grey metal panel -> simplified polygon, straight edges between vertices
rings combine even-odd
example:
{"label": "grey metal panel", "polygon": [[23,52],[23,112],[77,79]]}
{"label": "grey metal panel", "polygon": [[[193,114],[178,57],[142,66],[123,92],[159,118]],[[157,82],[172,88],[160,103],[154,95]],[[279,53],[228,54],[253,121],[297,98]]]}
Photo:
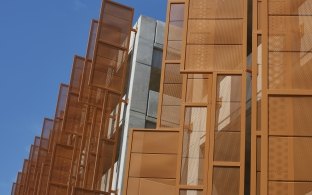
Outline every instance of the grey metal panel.
{"label": "grey metal panel", "polygon": [[151,91],[150,89],[149,94],[148,105],[147,116],[155,118],[157,117],[158,100],[159,93],[154,91]]}
{"label": "grey metal panel", "polygon": [[140,112],[130,111],[129,122],[129,124],[128,129],[135,128],[145,128],[145,114],[139,113]]}
{"label": "grey metal panel", "polygon": [[134,66],[135,70],[133,77],[133,91],[131,99],[130,97],[131,105],[131,110],[132,110],[143,113],[145,115],[147,108],[148,91],[150,78],[151,66],[149,66],[136,62],[135,67]]}
{"label": "grey metal panel", "polygon": [[140,37],[145,39],[151,42],[154,42],[156,27],[156,20],[153,19],[146,16],[142,16],[142,14],[139,19],[139,35]]}
{"label": "grey metal panel", "polygon": [[155,42],[157,44],[163,45],[164,43],[164,37],[165,23],[160,21],[157,21],[156,29]]}
{"label": "grey metal panel", "polygon": [[138,40],[138,45],[137,52],[136,61],[147,65],[151,65],[152,61],[153,53],[153,42],[149,40],[145,39],[141,37],[140,36]]}

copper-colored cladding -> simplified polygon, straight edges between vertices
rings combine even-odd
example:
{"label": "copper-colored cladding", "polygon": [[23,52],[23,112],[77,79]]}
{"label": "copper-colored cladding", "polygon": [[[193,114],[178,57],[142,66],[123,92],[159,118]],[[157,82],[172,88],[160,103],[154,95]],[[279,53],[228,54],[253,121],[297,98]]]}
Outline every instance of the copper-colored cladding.
{"label": "copper-colored cladding", "polygon": [[136,129],[131,132],[129,143],[123,195],[149,194],[176,194],[243,195],[245,186],[244,177],[245,169],[246,76],[247,44],[247,1],[243,0],[208,1],[204,0],[171,0],[168,4],[165,38],[163,65],[158,113],[157,130]]}
{"label": "copper-colored cladding", "polygon": [[[69,86],[61,85],[54,122],[52,131],[46,132],[45,124],[42,132],[42,142],[38,145],[39,151],[31,152],[30,160],[25,161],[23,171],[19,176],[14,194],[34,194],[38,195],[63,194],[107,194],[116,193],[112,190],[113,170],[117,155],[119,135],[119,121],[123,91],[124,87],[129,43],[132,23],[133,9],[110,1],[103,1],[103,5],[100,22],[92,21],[86,59],[76,56],[74,60],[70,84]],[[100,188],[103,174],[108,178],[105,184],[106,188]],[[92,82],[102,81],[98,79],[106,78],[103,88]],[[104,54],[109,54],[108,59],[101,57],[103,46],[108,48]],[[110,80],[117,77],[118,81]],[[98,70],[107,70],[105,73]],[[90,86],[88,80],[92,81]]]}
{"label": "copper-colored cladding", "polygon": [[11,195],[15,195],[20,194],[21,183],[22,177],[22,173],[20,172],[18,172],[16,180],[17,181],[13,184],[12,188]]}
{"label": "copper-colored cladding", "polygon": [[262,73],[261,80],[254,80],[254,90],[256,86],[260,86],[257,90],[261,94],[254,94],[253,99],[253,106],[259,105],[253,115],[252,141],[253,151],[252,187],[252,194],[268,194],[272,195],[283,194],[295,195],[311,193],[312,189],[311,149],[311,105],[312,101],[311,74],[312,22],[312,5],[310,0],[286,0],[282,1],[274,0],[267,0],[265,1],[254,1],[254,16],[258,16],[258,20],[254,21],[254,44],[256,43],[256,39],[260,38],[260,43],[257,51],[256,44],[253,49],[254,52],[260,60],[253,63],[255,71],[259,65],[259,73]]}
{"label": "copper-colored cladding", "polygon": [[[119,121],[122,97],[124,87],[129,44],[132,25],[133,9],[111,1],[104,0],[103,3],[99,21],[90,77],[89,100],[89,105],[94,105],[98,108],[98,104],[102,102],[102,109],[96,108],[95,110],[90,132],[86,135],[85,148],[81,150],[80,162],[84,163],[78,171],[83,173],[84,178],[74,189],[73,194],[88,194],[101,193],[105,194],[112,193],[113,170],[117,155],[119,135]],[[86,63],[82,82],[86,82],[85,80],[91,65]],[[92,46],[92,28],[91,30],[88,48]],[[105,178],[105,186],[101,186],[103,174]],[[104,90],[104,99],[101,98],[103,93],[100,89]]]}
{"label": "copper-colored cladding", "polygon": [[77,166],[78,160],[78,152],[80,145],[81,138],[83,131],[83,126],[87,109],[84,105],[78,102],[78,96],[81,82],[80,81],[82,75],[85,59],[77,56],[75,56],[72,70],[71,79],[69,87],[68,95],[64,117],[62,124],[62,128],[60,136],[59,141],[54,147],[50,170],[48,182],[47,194],[58,193],[70,193],[71,180],[75,177],[75,175],[71,175],[73,167]]}
{"label": "copper-colored cladding", "polygon": [[131,195],[144,194],[149,194],[153,195],[160,194],[165,194],[167,195],[174,194],[177,174],[177,163],[179,148],[179,130],[172,129],[168,130],[162,129],[155,130],[141,129],[136,129],[131,132],[129,139],[129,145],[127,159],[127,169],[125,177],[124,190],[123,194]]}
{"label": "copper-colored cladding", "polygon": [[42,130],[42,139],[46,139],[49,133],[48,150],[45,159],[41,166],[37,168],[40,173],[38,181],[36,184],[36,195],[41,195],[46,193],[48,183],[49,171],[51,166],[52,154],[54,148],[59,138],[61,131],[61,127],[64,115],[64,113],[68,92],[69,87],[65,84],[61,84],[60,86],[57,105],[56,107],[55,118],[53,122],[52,132],[48,133],[51,124],[47,125],[49,124],[44,123],[44,126]]}
{"label": "copper-colored cladding", "polygon": [[[75,189],[82,188],[92,189],[93,178],[94,174],[95,163],[96,151],[99,135],[101,121],[102,111],[105,95],[105,93],[103,89],[98,88],[91,86],[88,84],[91,73],[91,68],[95,45],[98,26],[98,21],[93,20],[91,24],[88,46],[87,47],[86,57],[82,76],[80,82],[79,102],[89,105],[84,126],[83,134],[78,154],[78,162],[77,166],[74,170],[77,174],[76,180],[74,185]],[[76,190],[72,194],[77,194]]]}
{"label": "copper-colored cladding", "polygon": [[44,119],[41,136],[39,149],[38,154],[38,158],[36,164],[35,172],[35,176],[33,184],[34,190],[33,194],[37,194],[39,186],[42,181],[42,168],[48,156],[48,150],[50,138],[51,133],[53,129],[53,120],[49,119],[45,118],[47,119]]}
{"label": "copper-colored cladding", "polygon": [[53,120],[49,119],[45,119],[44,122],[41,137],[36,137],[35,140],[34,145],[32,145],[30,153],[29,161],[25,161],[24,164],[23,172],[18,174],[16,185],[16,188],[14,194],[37,194],[37,190],[39,183],[41,175],[41,169],[42,165],[46,159],[48,150],[50,133],[53,127]]}
{"label": "copper-colored cladding", "polygon": [[93,177],[94,173],[94,160],[92,160],[95,156],[96,155],[95,150],[97,146],[97,142],[99,134],[101,118],[101,111],[102,110],[93,108],[92,110],[91,107],[88,113],[87,118],[85,122],[85,131],[82,140],[79,152],[79,158],[77,167],[75,170],[77,173],[77,177],[75,183],[75,187],[91,188],[92,186]]}
{"label": "copper-colored cladding", "polygon": [[[95,21],[92,22],[86,59],[79,58],[75,58],[71,79],[65,113],[59,143],[55,145],[49,177],[49,182],[47,194],[57,193],[64,194],[95,193],[112,193],[111,189],[114,164],[117,154],[119,129],[118,124],[121,107],[119,105],[122,100],[122,96],[128,51],[133,12],[132,8],[126,7],[113,2],[104,1],[99,24]],[[95,85],[88,86],[87,79],[94,80],[95,75],[107,78],[104,88],[100,89]],[[112,48],[105,51],[109,54],[109,64],[106,63],[108,59],[99,57],[104,53],[97,47],[108,47]],[[108,178],[106,184],[107,188],[103,189],[101,185],[103,173]],[[110,80],[111,76],[116,76],[120,76],[118,82]],[[94,31],[98,28],[97,38],[94,47]],[[123,11],[126,17],[130,11],[131,18],[121,18]],[[106,41],[121,41],[120,46]],[[103,69],[109,70],[109,72],[99,74],[98,70]],[[121,37],[117,39],[112,39],[111,35],[116,35]],[[128,25],[118,25],[124,20]],[[115,53],[115,48],[119,48],[120,52]],[[91,53],[95,47],[93,60]],[[110,82],[114,82],[114,85],[110,85]]]}
{"label": "copper-colored cladding", "polygon": [[82,76],[80,82],[81,82],[80,86],[81,86],[79,93],[79,102],[80,102],[102,109],[103,105],[104,95],[104,90],[99,88],[93,87],[88,84],[91,73],[91,68],[93,57],[96,40],[96,37],[98,29],[98,21],[93,20],[91,24],[90,32],[89,36],[89,40],[87,48],[86,57]]}
{"label": "copper-colored cladding", "polygon": [[49,148],[51,152],[53,147],[54,147],[60,133],[60,128],[62,123],[65,104],[67,97],[68,90],[68,86],[61,84],[60,89],[59,97],[55,117],[58,123],[54,123],[54,121],[50,119],[45,119],[43,125],[41,137],[36,137],[34,144],[31,149],[29,159],[24,161],[23,171],[18,174],[15,190],[14,194],[19,195],[32,194],[36,194],[40,195],[45,194],[47,185],[48,173],[50,165],[51,159],[51,153],[49,153]]}
{"label": "copper-colored cladding", "polygon": [[40,143],[40,137],[35,137],[34,143],[31,147],[29,156],[28,167],[26,174],[25,183],[24,194],[33,194],[34,192],[34,185],[30,185],[33,184],[35,182],[36,172],[36,165],[38,158]]}
{"label": "copper-colored cladding", "polygon": [[127,62],[128,50],[130,39],[130,34],[132,29],[133,9],[117,3],[107,0],[103,0],[102,8],[100,16],[99,24],[96,41],[93,59],[91,72],[90,83],[93,86],[105,89],[119,93],[122,89],[123,83]]}
{"label": "copper-colored cladding", "polygon": [[22,174],[21,178],[20,187],[18,193],[19,194],[23,194],[24,192],[25,187],[26,185],[25,186],[26,180],[26,175],[28,168],[29,162],[28,160],[24,160],[23,167],[21,174]]}
{"label": "copper-colored cladding", "polygon": [[[246,108],[247,0],[170,0],[168,4],[163,63],[157,124],[157,130],[135,129],[130,132],[123,194],[132,195],[142,194],[155,195],[163,194],[167,195],[176,194],[243,195],[245,186],[245,138]],[[112,185],[117,157],[120,126],[119,122],[123,92],[131,27],[132,23],[133,9],[113,2],[104,0],[99,21],[92,21],[86,59],[75,57],[70,86],[61,85],[54,122],[46,118],[41,137],[37,137],[29,155],[29,159],[24,161],[23,170],[18,174],[16,183],[12,187],[12,193],[17,195],[32,194],[40,195],[45,194],[117,194]],[[251,195],[266,194],[274,195],[287,194],[297,195],[310,193],[312,189],[311,146],[311,122],[310,109],[312,102],[310,67],[311,63],[312,9],[311,0],[253,0],[252,69],[252,100]],[[52,123],[54,128],[50,134]]]}
{"label": "copper-colored cladding", "polygon": [[58,98],[58,102],[57,102],[55,115],[53,129],[51,136],[51,140],[49,143],[49,153],[52,154],[54,146],[59,140],[61,132],[62,123],[64,116],[67,98],[68,96],[69,86],[64,84],[61,84],[60,86]]}

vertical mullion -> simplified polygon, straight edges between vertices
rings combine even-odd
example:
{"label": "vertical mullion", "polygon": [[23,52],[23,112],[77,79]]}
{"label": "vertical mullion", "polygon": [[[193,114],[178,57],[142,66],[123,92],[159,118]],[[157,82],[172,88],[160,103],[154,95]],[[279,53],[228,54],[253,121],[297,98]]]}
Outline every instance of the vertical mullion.
{"label": "vertical mullion", "polygon": [[251,161],[250,186],[251,184],[250,193],[252,194],[256,194],[257,192],[257,133],[258,113],[257,114],[258,109],[257,105],[258,87],[257,88],[258,80],[258,31],[258,16],[258,12],[259,0],[253,0],[253,6],[252,10],[253,14],[252,27],[252,96],[251,117]]}
{"label": "vertical mullion", "polygon": [[211,103],[211,121],[210,126],[208,130],[209,136],[209,143],[208,162],[208,175],[207,190],[207,194],[210,195],[212,194],[213,182],[213,168],[214,146],[214,137],[215,131],[214,133],[215,125],[215,121],[216,115],[215,117],[216,112],[217,86],[217,73],[214,72],[212,75],[212,84]]}
{"label": "vertical mullion", "polygon": [[205,175],[209,175],[210,170],[209,168],[211,163],[209,160],[210,138],[211,124],[213,123],[212,116],[213,115],[212,108],[212,94],[213,78],[212,74],[209,74],[208,79],[208,99],[208,104],[206,108],[207,109],[207,113],[206,120],[207,120],[206,125],[206,141],[205,148],[204,171],[205,171],[204,178],[204,183],[203,181],[204,187],[203,194],[207,194],[208,192],[209,186],[204,184],[208,184],[208,177]]}
{"label": "vertical mullion", "polygon": [[243,61],[241,80],[242,81],[241,86],[242,89],[241,94],[241,121],[240,142],[240,182],[239,193],[240,195],[244,195],[245,179],[245,154],[246,148],[245,144],[246,132],[246,106],[247,102],[246,99],[247,93],[246,95],[247,71],[247,37],[248,13],[248,2],[249,1],[245,0],[243,2],[243,49],[242,53]]}
{"label": "vertical mullion", "polygon": [[[187,81],[187,75],[182,75],[183,79],[182,80],[182,97],[181,102],[180,123],[179,130],[180,128],[179,135],[179,141],[178,143],[180,147],[178,147],[178,156],[177,160],[178,160],[177,164],[176,183],[176,195],[179,195],[180,193],[181,172],[181,171],[183,155],[183,146],[184,132],[185,114],[186,106],[185,102],[186,102]],[[182,40],[180,68],[184,66],[185,51],[186,45],[187,24],[188,16],[188,0],[185,1],[180,3],[184,3],[184,15],[183,28],[182,33],[183,31]],[[168,27],[167,41],[168,41],[169,31],[170,15],[167,17],[169,18]]]}
{"label": "vertical mullion", "polygon": [[185,70],[185,63],[186,53],[187,41],[188,27],[188,23],[190,4],[190,0],[185,0],[184,18],[183,27],[182,43],[181,54],[181,59],[180,70]]}
{"label": "vertical mullion", "polygon": [[266,195],[268,192],[268,92],[267,88],[268,80],[268,10],[267,12],[268,6],[268,0],[263,0],[262,2],[263,6],[262,15],[263,15],[262,26],[263,35],[262,52],[262,93],[261,116],[261,128],[262,133],[261,146],[261,190],[262,190],[261,194]]}
{"label": "vertical mullion", "polygon": [[184,131],[185,115],[185,111],[186,107],[184,101],[185,103],[186,97],[187,79],[187,75],[183,75],[182,92],[182,100],[183,102],[181,106],[180,118],[179,137],[179,143],[178,141],[179,146],[177,156],[178,154],[177,162],[178,160],[177,164],[176,183],[176,194],[179,195],[180,188],[181,174],[182,161],[183,149],[183,143]]}

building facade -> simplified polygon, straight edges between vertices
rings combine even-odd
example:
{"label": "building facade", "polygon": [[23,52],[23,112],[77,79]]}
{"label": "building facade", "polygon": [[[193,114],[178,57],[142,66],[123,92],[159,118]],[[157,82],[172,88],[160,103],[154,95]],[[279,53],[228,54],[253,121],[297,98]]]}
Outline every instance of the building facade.
{"label": "building facade", "polygon": [[113,2],[104,0],[99,22],[93,20],[86,57],[75,57],[70,86],[62,84],[54,120],[46,119],[41,137],[36,137],[28,160],[25,160],[23,170],[18,176],[12,191],[16,194],[93,194],[157,195],[307,195],[312,193],[311,110],[312,95],[311,58],[312,38],[312,0],[168,0],[166,24],[144,16],[132,27],[133,9]]}
{"label": "building facade", "polygon": [[248,14],[247,1],[212,1],[169,1],[167,15],[160,95],[157,126],[156,130],[134,129],[131,134],[129,148],[127,169],[125,180],[124,194],[185,194],[189,195],[202,194],[244,194],[245,188],[245,149],[247,97],[247,18]]}
{"label": "building facade", "polygon": [[311,139],[310,101],[312,96],[310,81],[311,63],[311,16],[312,5],[310,0],[233,0],[216,1],[212,0],[172,0],[168,2],[162,74],[157,126],[156,130],[133,129],[129,138],[127,169],[123,194],[132,195],[140,194],[223,195],[240,195],[247,194],[278,195],[282,194],[293,195],[304,195],[312,193],[311,163],[312,153],[310,149]]}

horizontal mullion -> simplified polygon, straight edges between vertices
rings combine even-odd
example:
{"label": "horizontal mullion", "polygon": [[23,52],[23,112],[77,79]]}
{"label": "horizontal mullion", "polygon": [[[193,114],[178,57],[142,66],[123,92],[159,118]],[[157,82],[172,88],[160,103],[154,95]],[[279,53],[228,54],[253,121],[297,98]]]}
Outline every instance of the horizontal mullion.
{"label": "horizontal mullion", "polygon": [[165,60],[167,59],[164,60],[165,64],[181,64],[181,60]]}
{"label": "horizontal mullion", "polygon": [[223,130],[219,131],[215,130],[215,134],[218,133],[243,133],[240,131],[235,131],[227,130]]}
{"label": "horizontal mullion", "polygon": [[218,161],[214,161],[213,164],[213,166],[220,167],[240,167],[241,165],[241,163],[239,162],[232,162]]}
{"label": "horizontal mullion", "polygon": [[208,74],[215,73],[219,75],[242,75],[244,71],[242,70],[234,70],[230,71],[216,70],[180,70],[181,74]]}
{"label": "horizontal mullion", "polygon": [[220,44],[216,43],[200,43],[202,44],[194,43],[187,43],[187,47],[189,45],[194,45],[199,46],[204,45],[208,45],[215,46],[213,45],[222,46],[236,46],[245,45],[243,44],[229,44],[231,43],[227,44],[223,44],[219,43]]}
{"label": "horizontal mullion", "polygon": [[195,103],[189,102],[187,102],[183,104],[183,106],[188,107],[206,107],[211,106],[211,103],[209,102],[202,103],[198,103],[194,102]]}
{"label": "horizontal mullion", "polygon": [[312,134],[310,135],[287,135],[283,134],[285,135],[281,134],[276,134],[278,133],[274,134],[274,132],[272,135],[272,132],[269,132],[269,137],[277,137],[292,138],[301,138],[299,137],[308,138],[312,138]]}
{"label": "horizontal mullion", "polygon": [[[295,50],[269,50],[269,53],[312,53],[312,50],[306,50],[308,51],[302,50],[301,51]],[[273,35],[284,35],[282,34],[270,34]]]}
{"label": "horizontal mullion", "polygon": [[270,95],[279,96],[277,95],[286,96],[284,95],[289,96],[312,96],[312,90],[308,90],[292,89],[269,89],[268,92],[269,97]]}
{"label": "horizontal mullion", "polygon": [[177,178],[167,178],[153,177],[137,177],[129,176],[129,178],[145,179],[158,179],[162,180],[160,179],[167,180],[174,180]]}
{"label": "horizontal mullion", "polygon": [[299,180],[301,181],[295,180],[291,181],[287,180],[270,180],[270,179],[267,181],[277,182],[292,183],[303,183],[307,182],[312,183],[312,180]]}
{"label": "horizontal mullion", "polygon": [[180,132],[180,129],[166,128],[159,128],[157,129],[134,129],[131,131],[136,132],[134,131],[141,132]]}
{"label": "horizontal mullion", "polygon": [[208,18],[190,18],[187,20],[243,20],[245,19],[240,17],[232,18],[234,17],[230,18],[215,18],[212,17]]}
{"label": "horizontal mullion", "polygon": [[294,17],[305,16],[310,17],[311,16],[312,18],[312,14],[268,14],[268,16],[285,16]]}
{"label": "horizontal mullion", "polygon": [[139,154],[154,155],[165,155],[176,156],[179,154],[175,153],[153,153],[139,152],[131,152],[131,156],[133,154]]}
{"label": "horizontal mullion", "polygon": [[179,189],[182,190],[203,190],[204,189],[204,185],[179,185]]}

